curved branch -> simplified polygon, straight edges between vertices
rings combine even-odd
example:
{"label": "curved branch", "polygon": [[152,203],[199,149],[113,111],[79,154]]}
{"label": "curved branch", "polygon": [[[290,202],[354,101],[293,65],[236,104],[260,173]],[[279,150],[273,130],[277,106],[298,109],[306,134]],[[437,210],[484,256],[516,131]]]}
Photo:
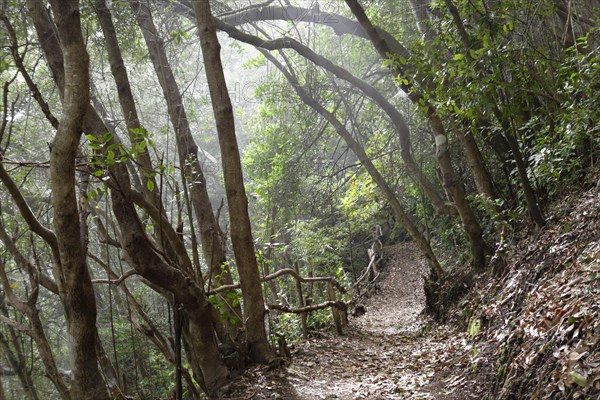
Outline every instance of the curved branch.
{"label": "curved branch", "polygon": [[[294,277],[297,281],[304,282],[317,282],[321,281],[326,282],[331,282],[341,293],[346,293],[346,289],[333,277],[303,277],[294,270],[289,268],[285,268],[277,271],[260,279],[264,282],[272,280],[283,275],[290,275]],[[224,285],[207,292],[207,295],[212,295],[220,293],[226,291],[241,288],[240,284],[233,284],[231,285]]]}
{"label": "curved branch", "polygon": [[136,275],[140,275],[139,274],[136,270],[132,269],[127,271],[123,273],[123,275],[114,280],[108,279],[98,279],[92,280],[93,285],[94,284],[105,283],[112,284],[118,286],[122,283],[129,277]]}
{"label": "curved branch", "polygon": [[[319,10],[318,6],[311,9],[293,6],[266,6],[258,5],[233,12],[214,18],[214,22],[218,30],[222,30],[223,25],[238,26],[263,21],[280,21],[313,23],[329,27],[339,36],[350,35],[369,40],[368,34],[358,22],[339,14]],[[409,54],[408,50],[394,38],[394,36],[380,27],[375,27],[376,31],[388,42],[391,51],[407,58]],[[163,4],[172,7],[176,12],[192,21],[196,19],[191,3],[184,0],[173,2],[162,0]]]}
{"label": "curved branch", "polygon": [[58,245],[55,233],[41,224],[33,213],[24,197],[15,183],[5,169],[2,163],[2,157],[0,154],[0,179],[8,191],[30,229],[48,243],[52,250],[56,260],[58,260]]}
{"label": "curved branch", "polygon": [[297,308],[291,308],[286,306],[275,304],[268,304],[267,307],[268,311],[275,310],[281,311],[289,313],[300,314],[315,311],[322,309],[333,307],[342,310],[347,310],[347,304],[341,301],[328,301],[315,305],[308,306]]}
{"label": "curved branch", "polygon": [[423,190],[437,212],[441,214],[456,216],[457,212],[453,206],[442,199],[435,187],[418,166],[412,155],[410,139],[410,130],[401,113],[375,88],[365,81],[355,76],[347,70],[335,64],[326,58],[316,53],[308,47],[293,38],[285,37],[272,40],[264,40],[256,36],[245,33],[222,22],[218,27],[234,39],[254,46],[261,49],[272,50],[292,49],[305,58],[359,89],[388,115],[399,137],[402,158],[410,175]]}

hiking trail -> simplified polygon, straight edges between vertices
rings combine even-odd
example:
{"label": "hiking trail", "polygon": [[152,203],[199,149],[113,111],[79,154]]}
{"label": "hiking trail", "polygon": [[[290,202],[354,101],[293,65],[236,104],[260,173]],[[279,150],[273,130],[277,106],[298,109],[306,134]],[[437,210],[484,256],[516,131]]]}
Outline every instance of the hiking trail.
{"label": "hiking trail", "polygon": [[467,382],[464,377],[438,373],[444,370],[455,371],[455,367],[466,366],[473,352],[467,335],[447,326],[433,324],[428,316],[424,316],[425,298],[423,287],[423,278],[427,273],[427,262],[414,244],[409,242],[386,247],[382,265],[383,273],[375,293],[363,302],[366,312],[363,316],[349,317],[349,324],[345,329],[345,336],[339,336],[334,331],[323,332],[297,344],[293,350],[291,363],[285,368],[278,370],[270,370],[266,367],[256,367],[246,372],[236,384],[228,399],[272,399],[293,400],[338,399],[464,399],[481,397],[473,388],[476,382]]}

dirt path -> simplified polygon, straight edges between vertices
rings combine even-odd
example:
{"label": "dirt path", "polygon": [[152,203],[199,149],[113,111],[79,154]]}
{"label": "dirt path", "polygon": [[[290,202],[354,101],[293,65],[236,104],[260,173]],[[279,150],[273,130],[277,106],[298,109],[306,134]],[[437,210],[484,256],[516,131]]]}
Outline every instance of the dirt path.
{"label": "dirt path", "polygon": [[366,313],[359,317],[352,317],[343,337],[332,332],[303,342],[292,353],[292,363],[283,371],[271,371],[258,367],[251,371],[243,378],[248,384],[231,394],[230,399],[272,399],[295,400],[332,399],[463,399],[476,398],[474,393],[465,393],[461,389],[466,382],[459,376],[444,376],[443,372],[448,366],[455,369],[468,360],[470,347],[464,334],[458,334],[448,327],[436,326],[432,329],[428,319],[421,314],[424,307],[424,296],[421,276],[427,273],[426,263],[413,243],[403,243],[384,249],[384,273],[378,292],[364,302]]}

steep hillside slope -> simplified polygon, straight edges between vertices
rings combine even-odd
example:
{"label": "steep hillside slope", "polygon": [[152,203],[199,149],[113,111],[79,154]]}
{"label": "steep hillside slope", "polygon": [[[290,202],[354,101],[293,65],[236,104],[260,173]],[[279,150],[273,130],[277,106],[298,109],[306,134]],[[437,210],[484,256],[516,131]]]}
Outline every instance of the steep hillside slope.
{"label": "steep hillside slope", "polygon": [[502,256],[506,264],[499,278],[490,277],[479,279],[471,293],[462,303],[462,316],[474,336],[474,353],[465,376],[478,376],[487,386],[487,398],[492,399],[596,399],[600,397],[600,188],[597,182],[582,193],[575,191],[549,209],[550,218],[546,227],[539,231],[532,227],[527,227],[518,232]]}
{"label": "steep hillside slope", "polygon": [[352,318],[343,337],[330,332],[313,332],[313,336],[294,347],[290,364],[281,370],[258,367],[248,371],[232,386],[228,399],[283,399],[287,400],[346,399],[464,400],[469,399],[507,400],[512,399],[600,399],[600,184],[590,184],[586,190],[575,190],[548,210],[548,224],[542,229],[525,225],[508,237],[505,251],[497,256],[489,272],[474,279],[473,287],[456,305],[447,307],[446,319],[456,323],[445,325],[434,323],[424,314],[425,298],[422,282],[427,271],[425,261],[412,242],[385,247],[382,278],[375,293],[364,302],[365,314]]}

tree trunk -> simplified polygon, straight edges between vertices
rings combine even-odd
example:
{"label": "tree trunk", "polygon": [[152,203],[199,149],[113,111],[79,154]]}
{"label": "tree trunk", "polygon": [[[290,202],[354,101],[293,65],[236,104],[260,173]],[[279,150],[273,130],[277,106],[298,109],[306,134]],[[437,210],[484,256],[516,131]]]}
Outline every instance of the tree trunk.
{"label": "tree trunk", "polygon": [[443,274],[443,270],[439,264],[428,242],[408,216],[391,188],[370,159],[361,145],[352,136],[341,122],[330,112],[313,98],[307,90],[275,59],[269,54],[265,52],[264,55],[282,72],[293,87],[303,102],[312,108],[330,123],[334,128],[338,134],[346,143],[349,148],[353,151],[367,171],[392,208],[395,218],[404,228],[424,254],[428,261],[430,266],[431,274],[434,279],[439,277]]}
{"label": "tree trunk", "polygon": [[527,165],[522,153],[517,139],[512,132],[508,131],[506,126],[505,131],[505,136],[510,146],[517,169],[523,190],[529,215],[531,219],[538,227],[542,227],[546,224],[543,215],[527,173]]}
{"label": "tree trunk", "polygon": [[55,0],[50,2],[56,21],[64,60],[65,82],[62,114],[58,130],[52,144],[50,156],[50,183],[52,190],[52,205],[54,209],[54,223],[61,263],[58,265],[59,291],[65,312],[68,333],[73,379],[70,393],[73,398],[108,399],[108,395],[104,381],[99,371],[95,347],[96,333],[96,309],[95,296],[86,261],[86,251],[82,243],[77,199],[75,187],[75,160],[82,131],[82,125],[89,102],[89,71],[88,58],[81,31],[78,2],[62,2]]}
{"label": "tree trunk", "polygon": [[7,400],[7,398],[4,392],[3,385],[2,386],[2,382],[0,379],[0,400]]}
{"label": "tree trunk", "polygon": [[477,190],[481,194],[490,199],[496,199],[497,197],[494,187],[493,181],[486,165],[476,141],[472,134],[465,130],[465,132],[457,132],[457,134],[463,153],[464,154],[471,172],[472,172]]}
{"label": "tree trunk", "polygon": [[[124,118],[130,140],[133,145],[138,145],[144,140],[139,133],[143,130],[138,116],[137,109],[131,88],[130,83],[121,52],[110,11],[106,5],[106,0],[95,0],[94,7],[104,35],[105,45],[109,58],[111,70],[113,76],[116,84],[119,101]],[[142,184],[142,190],[148,199],[157,209],[161,209],[161,202],[159,190],[149,190],[147,186],[156,187],[156,182],[152,175],[153,169],[152,163],[147,147],[144,150],[136,153],[136,158],[139,168],[139,173]],[[151,185],[147,181],[152,181]]]}
{"label": "tree trunk", "polygon": [[268,363],[276,356],[267,339],[264,322],[265,310],[264,301],[256,257],[252,238],[247,199],[245,191],[239,151],[236,137],[232,104],[228,92],[220,56],[220,49],[209,1],[194,1],[194,6],[206,73],[219,139],[227,199],[231,223],[231,237],[236,261],[242,287],[247,340],[251,357],[255,362]]}
{"label": "tree trunk", "polygon": [[[475,269],[482,269],[485,265],[485,258],[487,247],[482,238],[483,231],[473,211],[469,205],[464,192],[456,177],[451,161],[449,147],[449,142],[442,122],[434,107],[428,103],[421,93],[415,91],[412,85],[403,83],[399,85],[413,103],[427,107],[427,114],[436,145],[436,156],[443,178],[443,184],[450,196],[461,218],[464,229],[470,242],[472,254],[472,264]],[[386,41],[374,27],[357,0],[345,0],[350,9],[367,33],[373,45],[383,59],[387,59],[393,51]],[[394,73],[398,76],[403,75],[403,70],[398,66],[390,64],[390,68],[394,69]]]}
{"label": "tree trunk", "polygon": [[[0,333],[0,354],[3,353],[11,369],[18,377],[24,392],[28,400],[38,400],[40,399],[30,374],[26,367],[25,360],[19,341],[13,328],[9,326],[7,329],[11,337],[11,340],[15,348],[14,351],[10,347],[9,340]],[[6,310],[4,308],[0,311],[4,315]]]}
{"label": "tree trunk", "polygon": [[[182,271],[167,264],[154,252],[153,247],[144,233],[144,229],[138,217],[131,199],[129,184],[125,171],[116,171],[111,176],[117,181],[114,185],[124,190],[111,190],[114,213],[119,225],[121,233],[121,243],[128,256],[128,262],[135,268],[137,272],[153,284],[170,293],[175,306],[181,305],[184,315],[189,319],[194,335],[194,345],[189,347],[189,359],[197,381],[201,383],[206,392],[211,396],[216,396],[219,392],[228,378],[228,373],[222,361],[217,345],[212,322],[211,308],[202,288],[191,278],[186,276]],[[123,170],[125,166],[118,166]]]}
{"label": "tree trunk", "polygon": [[[168,60],[163,43],[153,22],[149,6],[139,1],[135,0],[131,2],[136,18],[144,37],[160,84],[167,104],[169,115],[175,131],[180,163],[184,173],[183,181],[190,180],[192,205],[200,226],[200,236],[204,258],[211,272],[213,278],[212,282],[216,286],[233,284],[233,280],[226,261],[226,255],[217,221],[215,217],[206,184],[206,180],[201,167],[198,155],[198,148],[192,135],[181,94]],[[224,322],[217,319],[214,324],[223,324],[228,337],[221,337],[222,342],[235,343],[239,328],[239,319],[241,315],[241,309],[239,305],[234,305],[232,299],[224,296],[227,305],[224,309],[228,317]]]}
{"label": "tree trunk", "polygon": [[[175,302],[182,304],[185,312],[192,323],[197,327],[199,340],[203,343],[204,348],[195,350],[190,356],[190,363],[195,371],[198,371],[198,379],[203,381],[209,395],[217,395],[228,378],[228,372],[221,359],[214,334],[209,305],[202,287],[186,276],[180,270],[165,262],[155,251],[155,247],[146,236],[144,227],[138,217],[133,201],[127,166],[119,163],[109,166],[109,180],[107,184],[110,190],[114,213],[119,227],[121,243],[129,263],[140,275],[163,292],[170,293]],[[55,33],[56,31],[41,0],[27,0],[30,13],[38,36],[43,38],[40,43],[58,87],[61,92],[65,89],[60,83],[65,82],[65,72],[62,61],[62,51]],[[108,132],[101,119],[88,102],[85,106],[87,112],[84,122],[84,131],[99,138]],[[185,253],[179,255],[182,270],[191,262]],[[107,144],[119,144],[116,135]]]}
{"label": "tree trunk", "polygon": [[[493,188],[493,182],[477,144],[473,136],[469,131],[470,121],[461,121],[465,133],[459,131],[457,135],[468,164],[473,175],[476,186],[479,193],[491,199],[496,199],[496,194]],[[411,0],[410,3],[419,29],[424,36],[426,42],[432,46],[437,33],[428,28],[429,24],[429,20],[427,11],[430,3],[426,0]],[[458,10],[451,1],[445,0],[448,10],[452,16],[459,31],[461,39],[465,48],[468,57],[471,46],[470,41],[459,15]],[[479,121],[477,125],[483,125],[483,121]]]}

